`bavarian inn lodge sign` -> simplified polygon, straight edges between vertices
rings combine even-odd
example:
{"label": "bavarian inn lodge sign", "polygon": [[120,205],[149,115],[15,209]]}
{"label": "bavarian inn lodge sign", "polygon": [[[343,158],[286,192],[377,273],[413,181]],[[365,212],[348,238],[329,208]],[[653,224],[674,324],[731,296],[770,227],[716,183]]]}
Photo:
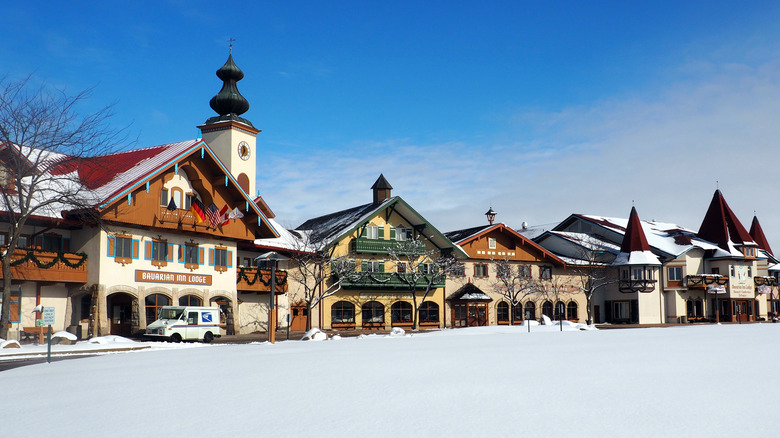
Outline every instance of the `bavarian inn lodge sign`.
{"label": "bavarian inn lodge sign", "polygon": [[135,278],[136,282],[167,283],[180,284],[199,285],[208,286],[212,285],[212,275],[184,273],[179,273],[159,271],[135,270]]}

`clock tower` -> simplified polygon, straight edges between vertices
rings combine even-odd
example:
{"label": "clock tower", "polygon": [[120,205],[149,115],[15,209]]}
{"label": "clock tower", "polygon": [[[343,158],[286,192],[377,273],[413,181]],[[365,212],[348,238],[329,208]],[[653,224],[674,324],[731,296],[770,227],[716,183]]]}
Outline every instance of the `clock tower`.
{"label": "clock tower", "polygon": [[256,136],[261,131],[255,128],[251,122],[239,116],[249,110],[249,103],[238,91],[237,82],[245,76],[232,59],[232,48],[228,60],[216,73],[223,82],[223,86],[219,93],[210,100],[210,106],[219,115],[210,118],[202,125],[198,126],[202,133],[203,140],[208,144],[250,197],[255,197],[256,179]]}

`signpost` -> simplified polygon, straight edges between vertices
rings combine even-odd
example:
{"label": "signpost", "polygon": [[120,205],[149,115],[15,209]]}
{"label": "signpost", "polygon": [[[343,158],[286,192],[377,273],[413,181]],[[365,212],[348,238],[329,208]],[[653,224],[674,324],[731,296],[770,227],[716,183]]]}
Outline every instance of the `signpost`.
{"label": "signpost", "polygon": [[47,339],[47,363],[51,363],[51,348],[52,326],[55,322],[55,307],[43,307],[41,321],[41,325],[48,326]]}

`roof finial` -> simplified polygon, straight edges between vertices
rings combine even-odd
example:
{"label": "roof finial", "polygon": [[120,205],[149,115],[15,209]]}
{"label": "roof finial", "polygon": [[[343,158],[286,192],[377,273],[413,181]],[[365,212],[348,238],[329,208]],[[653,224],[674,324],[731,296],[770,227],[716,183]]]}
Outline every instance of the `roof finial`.
{"label": "roof finial", "polygon": [[232,52],[233,42],[237,41],[234,38],[230,37],[228,41],[229,41],[229,52],[232,56]]}

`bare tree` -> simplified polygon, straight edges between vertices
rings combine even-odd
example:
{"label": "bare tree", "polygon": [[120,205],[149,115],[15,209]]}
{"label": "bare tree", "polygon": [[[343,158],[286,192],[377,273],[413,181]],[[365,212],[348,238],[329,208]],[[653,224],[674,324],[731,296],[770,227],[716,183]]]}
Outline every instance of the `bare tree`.
{"label": "bare tree", "polygon": [[518,310],[522,312],[522,309],[516,309],[525,298],[538,292],[539,288],[539,281],[532,278],[530,269],[530,265],[518,265],[507,258],[491,260],[491,264],[495,270],[496,278],[491,285],[494,291],[508,301],[511,306],[510,313],[510,324],[513,325],[515,320],[514,313]]}
{"label": "bare tree", "polygon": [[[16,81],[3,76],[0,80],[0,193],[0,220],[8,229],[8,240],[1,254],[3,279],[2,303],[10,303],[12,275],[11,263],[19,244],[23,229],[31,217],[38,216],[60,219],[66,216],[91,223],[97,223],[96,200],[81,181],[79,170],[94,171],[98,169],[84,169],[90,165],[84,158],[115,152],[126,138],[124,129],[115,130],[108,127],[108,121],[113,116],[112,107],[108,106],[88,115],[80,115],[77,108],[92,94],[89,89],[71,96],[62,90],[53,90],[44,86],[33,86],[31,77]],[[0,338],[7,338],[10,313],[4,309],[0,314]]]}
{"label": "bare tree", "polygon": [[611,284],[617,283],[619,279],[616,269],[611,267],[610,263],[614,258],[614,254],[603,247],[600,240],[588,235],[582,235],[573,239],[577,246],[576,262],[568,264],[567,269],[573,274],[580,289],[586,298],[587,324],[592,324],[593,299],[595,295]]}
{"label": "bare tree", "polygon": [[363,274],[356,271],[354,259],[350,259],[346,256],[333,257],[334,245],[329,246],[310,232],[300,233],[295,232],[298,236],[294,250],[289,255],[292,265],[288,273],[288,278],[299,284],[303,293],[300,298],[305,303],[308,316],[306,330],[312,329],[312,311],[325,298],[333,295],[342,289],[342,282],[347,281],[358,281],[356,277]]}
{"label": "bare tree", "polygon": [[[426,249],[425,241],[420,240],[419,236],[413,239],[399,242],[388,251],[389,257],[394,263],[396,267],[395,277],[408,288],[413,300],[413,331],[419,327],[419,312],[422,305],[437,285],[444,284],[446,277],[453,269],[456,264],[456,260],[451,254],[435,249]],[[373,279],[378,282],[387,281],[390,277],[386,279]]]}

